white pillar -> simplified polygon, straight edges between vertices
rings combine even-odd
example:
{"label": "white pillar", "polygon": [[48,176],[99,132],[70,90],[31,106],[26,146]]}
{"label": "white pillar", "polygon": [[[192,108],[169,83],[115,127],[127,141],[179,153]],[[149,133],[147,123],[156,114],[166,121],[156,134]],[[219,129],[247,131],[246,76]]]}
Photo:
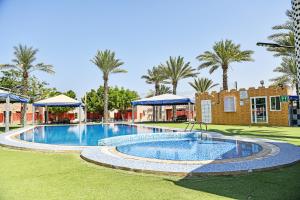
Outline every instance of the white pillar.
{"label": "white pillar", "polygon": [[47,125],[49,120],[48,117],[49,113],[48,112],[48,106],[44,107],[46,108],[46,123]]}
{"label": "white pillar", "polygon": [[87,123],[87,94],[86,92],[85,99],[85,123]]}
{"label": "white pillar", "polygon": [[[300,93],[299,89],[300,85],[300,0],[292,0],[292,12],[294,29],[295,41],[296,62],[297,67],[298,91]],[[300,94],[296,94],[299,95],[300,95]]]}
{"label": "white pillar", "polygon": [[32,103],[32,125],[36,124],[35,123],[35,107]]}
{"label": "white pillar", "polygon": [[81,106],[77,107],[79,108],[79,118],[78,116],[79,120],[79,124],[81,124]]}
{"label": "white pillar", "polygon": [[166,123],[167,119],[167,111],[166,106],[163,106],[164,112],[164,120]]}
{"label": "white pillar", "polygon": [[10,99],[9,94],[6,99],[5,112],[6,110],[5,117],[5,132],[8,132],[9,130],[9,123],[10,109]]}
{"label": "white pillar", "polygon": [[132,124],[134,124],[134,106],[132,106]]}
{"label": "white pillar", "polygon": [[188,120],[190,123],[191,119],[191,105],[192,104],[188,103]]}

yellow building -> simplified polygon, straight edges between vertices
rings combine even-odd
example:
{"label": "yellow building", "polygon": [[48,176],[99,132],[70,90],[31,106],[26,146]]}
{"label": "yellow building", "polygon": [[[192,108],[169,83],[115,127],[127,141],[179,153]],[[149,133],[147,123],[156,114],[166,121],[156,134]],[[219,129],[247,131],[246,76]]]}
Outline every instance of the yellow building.
{"label": "yellow building", "polygon": [[257,124],[266,125],[270,125],[289,126],[291,114],[290,111],[291,106],[288,101],[284,102],[282,101],[283,97],[288,96],[290,91],[285,87],[271,87],[267,88],[263,87],[253,88],[236,90],[196,94],[196,104],[195,102],[197,120],[202,122],[216,124],[241,125]]}

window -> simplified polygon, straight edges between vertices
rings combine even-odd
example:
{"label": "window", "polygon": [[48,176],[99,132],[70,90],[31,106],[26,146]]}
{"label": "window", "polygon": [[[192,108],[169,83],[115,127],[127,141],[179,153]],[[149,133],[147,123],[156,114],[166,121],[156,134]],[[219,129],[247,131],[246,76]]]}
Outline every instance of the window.
{"label": "window", "polygon": [[228,97],[224,97],[224,112],[236,112],[236,108],[235,97],[231,96],[226,96]]}
{"label": "window", "polygon": [[281,109],[280,97],[278,96],[271,96],[270,99],[270,110],[273,111],[280,111]]}

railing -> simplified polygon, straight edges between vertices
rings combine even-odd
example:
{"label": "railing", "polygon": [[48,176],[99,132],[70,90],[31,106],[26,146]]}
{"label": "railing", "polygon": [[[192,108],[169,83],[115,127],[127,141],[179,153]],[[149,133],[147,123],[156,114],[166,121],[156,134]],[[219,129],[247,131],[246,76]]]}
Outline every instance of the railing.
{"label": "railing", "polygon": [[207,131],[207,123],[203,122],[190,121],[190,123],[189,121],[184,131],[188,131],[189,126],[191,125],[191,127],[189,131],[191,132],[193,129],[195,125],[195,124],[199,124],[200,129],[203,130],[202,127],[203,124],[205,127],[205,131]]}

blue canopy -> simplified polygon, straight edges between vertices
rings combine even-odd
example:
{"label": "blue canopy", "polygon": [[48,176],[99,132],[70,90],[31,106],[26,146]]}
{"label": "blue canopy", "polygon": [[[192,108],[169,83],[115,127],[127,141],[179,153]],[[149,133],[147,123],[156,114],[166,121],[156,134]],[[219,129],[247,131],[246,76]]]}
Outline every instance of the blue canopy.
{"label": "blue canopy", "polygon": [[189,104],[194,104],[194,102],[189,98],[179,96],[171,94],[165,94],[161,95],[155,96],[152,97],[134,101],[131,102],[132,106],[143,105],[147,106],[164,105],[180,105]]}
{"label": "blue canopy", "polygon": [[38,107],[46,107],[44,106],[51,107],[78,107],[82,104],[80,103],[50,103],[46,104],[38,103],[34,103],[33,106]]}
{"label": "blue canopy", "polygon": [[9,91],[0,90],[0,100],[1,102],[5,102],[8,96],[9,96],[10,102],[14,103],[15,102],[28,103],[29,101],[29,99],[13,94],[8,92]]}

